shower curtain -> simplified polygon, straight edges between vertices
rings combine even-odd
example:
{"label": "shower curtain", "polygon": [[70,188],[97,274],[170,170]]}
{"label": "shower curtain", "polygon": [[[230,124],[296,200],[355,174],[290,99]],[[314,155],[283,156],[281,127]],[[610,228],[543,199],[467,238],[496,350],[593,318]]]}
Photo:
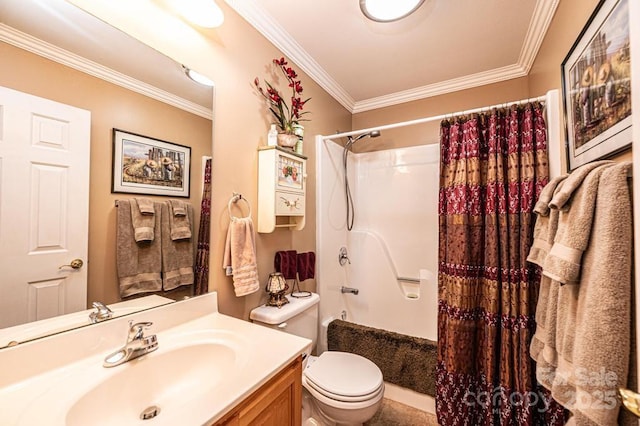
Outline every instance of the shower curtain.
{"label": "shower curtain", "polygon": [[534,362],[529,355],[529,344],[535,329],[534,318],[540,274],[535,266],[525,261],[533,238],[533,207],[548,178],[546,128],[541,104],[534,103],[441,122],[441,155],[439,221],[438,356],[436,386],[436,411],[440,425],[564,425],[564,410],[536,386]]}

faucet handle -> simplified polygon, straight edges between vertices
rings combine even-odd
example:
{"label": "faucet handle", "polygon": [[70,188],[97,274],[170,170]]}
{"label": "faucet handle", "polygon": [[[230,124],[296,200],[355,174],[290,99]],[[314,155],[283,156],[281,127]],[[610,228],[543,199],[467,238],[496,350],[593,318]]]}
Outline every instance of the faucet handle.
{"label": "faucet handle", "polygon": [[132,319],[128,322],[130,327],[128,335],[128,341],[136,340],[144,338],[144,329],[149,328],[154,322],[141,322],[133,324]]}

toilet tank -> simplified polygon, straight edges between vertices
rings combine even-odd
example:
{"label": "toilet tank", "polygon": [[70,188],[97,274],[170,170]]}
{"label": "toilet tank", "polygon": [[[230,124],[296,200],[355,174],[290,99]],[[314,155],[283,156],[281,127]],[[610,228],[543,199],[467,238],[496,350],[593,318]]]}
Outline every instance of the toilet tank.
{"label": "toilet tank", "polygon": [[316,346],[318,329],[318,309],[319,295],[312,292],[310,297],[298,298],[287,295],[288,303],[279,308],[277,307],[263,305],[252,310],[250,314],[250,318],[252,322],[312,340],[312,351],[314,351]]}

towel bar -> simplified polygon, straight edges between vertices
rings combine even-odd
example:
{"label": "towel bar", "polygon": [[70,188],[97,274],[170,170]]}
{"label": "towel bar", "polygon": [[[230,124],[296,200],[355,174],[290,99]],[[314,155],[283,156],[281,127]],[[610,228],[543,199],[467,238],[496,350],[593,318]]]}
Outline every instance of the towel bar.
{"label": "towel bar", "polygon": [[420,283],[420,279],[414,278],[400,277],[396,277],[396,280],[399,281],[409,282],[416,283]]}

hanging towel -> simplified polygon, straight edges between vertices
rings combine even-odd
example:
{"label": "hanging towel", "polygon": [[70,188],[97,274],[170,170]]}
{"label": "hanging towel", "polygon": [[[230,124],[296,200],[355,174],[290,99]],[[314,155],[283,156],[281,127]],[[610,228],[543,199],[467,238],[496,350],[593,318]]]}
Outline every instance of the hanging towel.
{"label": "hanging towel", "polygon": [[259,284],[257,266],[257,260],[253,222],[250,217],[242,218],[232,217],[227,234],[223,263],[223,267],[226,271],[228,276],[232,274],[235,294],[238,297],[253,293],[259,289]]}
{"label": "hanging towel", "polygon": [[534,230],[533,241],[527,261],[536,264],[541,267],[544,265],[544,261],[553,244],[553,240],[557,228],[558,210],[550,210],[549,205],[555,191],[561,188],[564,181],[569,175],[563,175],[552,179],[541,191],[538,201],[534,207],[534,211],[537,215]]}
{"label": "hanging towel", "polygon": [[315,257],[316,257],[314,252],[308,252],[304,253],[297,253],[297,267],[298,279],[301,281],[314,278],[315,274]]}
{"label": "hanging towel", "polygon": [[116,223],[116,262],[120,293],[121,298],[139,293],[160,291],[162,286],[161,272],[162,268],[160,219],[161,211],[159,202],[154,205],[154,216],[156,220],[154,226],[154,233],[157,237],[152,241],[145,241],[137,243],[134,238],[131,209],[138,207],[133,207],[129,200],[118,200]]}
{"label": "hanging towel", "polygon": [[563,188],[555,192],[549,203],[549,208],[558,209],[563,209],[571,197],[591,171],[601,166],[609,164],[609,165],[614,163],[609,160],[605,160],[601,161],[597,161],[585,164],[572,172],[569,177]]}
{"label": "hanging towel", "polygon": [[297,270],[297,252],[294,250],[290,250],[286,251],[280,251],[276,252],[274,260],[274,267],[276,271],[282,273],[285,279],[295,279]]}
{"label": "hanging towel", "polygon": [[[194,284],[194,244],[193,239],[175,239],[171,238],[171,219],[173,216],[169,203],[162,203],[162,262],[163,282],[162,286],[164,291],[171,290],[181,286]],[[193,207],[189,204],[185,203],[186,217],[193,223]]]}
{"label": "hanging towel", "polygon": [[151,203],[151,211],[149,208],[148,199],[140,199],[134,198],[130,200],[130,212],[132,224],[134,232],[134,238],[136,242],[147,241],[154,241],[154,229],[156,220],[153,207],[153,203]]}
{"label": "hanging towel", "polygon": [[136,202],[137,202],[140,213],[144,215],[153,215],[154,213],[154,201],[148,198],[135,198]]}
{"label": "hanging towel", "polygon": [[189,203],[178,200],[168,200],[169,208],[169,216],[170,236],[171,240],[175,240],[188,239],[192,237],[191,224],[194,218],[190,218],[187,212],[191,206]]}
{"label": "hanging towel", "polygon": [[169,207],[170,231],[171,235],[170,236],[172,240],[191,238],[192,235],[191,226],[193,219],[188,216],[188,209],[192,206],[187,202],[179,200],[168,200]]}

